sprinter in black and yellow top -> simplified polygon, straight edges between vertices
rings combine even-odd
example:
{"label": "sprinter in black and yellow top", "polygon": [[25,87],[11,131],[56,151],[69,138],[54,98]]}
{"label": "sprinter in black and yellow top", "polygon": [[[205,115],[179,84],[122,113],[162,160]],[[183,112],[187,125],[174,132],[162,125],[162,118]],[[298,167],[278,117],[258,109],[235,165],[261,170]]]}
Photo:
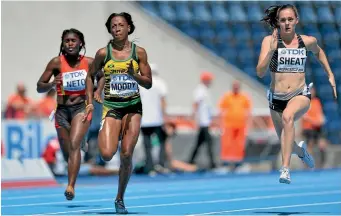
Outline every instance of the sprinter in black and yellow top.
{"label": "sprinter in black and yellow top", "polygon": [[90,116],[94,108],[92,105],[93,99],[93,82],[94,76],[100,69],[104,70],[105,79],[103,113],[103,117],[99,134],[99,147],[102,158],[106,161],[111,160],[118,147],[119,137],[122,136],[120,152],[121,165],[119,172],[119,184],[118,191],[115,202],[115,206],[117,214],[128,214],[123,201],[124,194],[132,171],[132,159],[133,151],[138,139],[142,114],[142,107],[139,90],[139,86],[150,89],[152,85],[152,79],[151,70],[147,60],[147,55],[145,49],[137,46],[128,40],[128,36],[134,32],[135,27],[130,14],[124,12],[119,14],[115,13],[110,15],[106,23],[107,30],[114,37],[107,46],[98,50],[92,65],[88,73],[86,84],[87,101],[88,105],[85,112],[84,121]]}

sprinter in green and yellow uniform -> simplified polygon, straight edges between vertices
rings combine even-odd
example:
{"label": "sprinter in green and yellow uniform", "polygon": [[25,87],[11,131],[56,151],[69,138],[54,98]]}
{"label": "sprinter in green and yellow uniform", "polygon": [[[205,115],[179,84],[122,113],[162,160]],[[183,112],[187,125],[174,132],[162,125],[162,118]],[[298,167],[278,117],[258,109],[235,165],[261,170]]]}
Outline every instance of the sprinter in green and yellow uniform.
{"label": "sprinter in green and yellow uniform", "polygon": [[103,110],[103,114],[99,136],[99,147],[102,158],[106,161],[110,161],[117,150],[118,146],[119,138],[122,137],[120,154],[121,164],[119,172],[119,184],[118,191],[115,202],[115,206],[117,214],[127,214],[123,199],[124,195],[132,170],[132,156],[140,131],[140,125],[142,114],[142,105],[138,86],[150,89],[152,85],[152,76],[145,49],[136,45],[128,40],[128,35],[133,33],[135,28],[130,14],[124,12],[119,14],[115,13],[110,15],[106,23],[107,30],[114,37],[107,46],[98,50],[92,65],[88,73],[86,83],[87,105],[84,117],[84,121],[91,117],[94,108],[92,104],[93,100],[93,82],[96,71],[103,69],[105,78]]}

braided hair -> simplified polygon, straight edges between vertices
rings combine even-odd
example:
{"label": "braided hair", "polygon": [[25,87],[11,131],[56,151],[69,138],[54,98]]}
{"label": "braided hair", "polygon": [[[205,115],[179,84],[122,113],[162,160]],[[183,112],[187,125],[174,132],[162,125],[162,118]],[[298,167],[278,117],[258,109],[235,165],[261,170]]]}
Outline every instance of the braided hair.
{"label": "braided hair", "polygon": [[63,40],[66,35],[70,33],[74,33],[75,34],[79,37],[80,40],[82,45],[80,47],[80,52],[83,48],[84,49],[84,53],[83,56],[85,56],[86,50],[85,45],[85,41],[84,36],[82,32],[76,29],[72,28],[71,29],[67,29],[63,31],[61,38],[61,42],[59,54],[58,53],[59,57],[61,55],[65,55],[65,52],[63,48]]}

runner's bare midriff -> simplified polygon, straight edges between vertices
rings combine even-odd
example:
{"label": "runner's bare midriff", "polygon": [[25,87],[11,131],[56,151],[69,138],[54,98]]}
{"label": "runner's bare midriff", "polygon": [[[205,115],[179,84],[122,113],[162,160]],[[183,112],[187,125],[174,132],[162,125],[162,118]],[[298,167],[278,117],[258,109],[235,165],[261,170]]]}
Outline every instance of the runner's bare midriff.
{"label": "runner's bare midriff", "polygon": [[276,93],[289,93],[301,88],[305,86],[305,73],[271,73],[272,79],[271,86],[271,90]]}
{"label": "runner's bare midriff", "polygon": [[84,101],[85,101],[86,97],[85,95],[60,95],[58,96],[57,97],[57,103],[60,104],[67,105],[71,105],[78,104]]}

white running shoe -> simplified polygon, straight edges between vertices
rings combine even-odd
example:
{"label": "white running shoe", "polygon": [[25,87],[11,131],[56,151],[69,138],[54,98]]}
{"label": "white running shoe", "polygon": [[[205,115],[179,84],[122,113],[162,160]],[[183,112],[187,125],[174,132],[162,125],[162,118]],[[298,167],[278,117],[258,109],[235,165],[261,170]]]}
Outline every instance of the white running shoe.
{"label": "white running shoe", "polygon": [[310,168],[314,168],[315,164],[313,157],[308,153],[307,148],[307,147],[304,141],[302,141],[297,145],[302,149],[304,156],[302,157],[297,156]]}
{"label": "white running shoe", "polygon": [[279,180],[280,183],[290,184],[291,182],[290,176],[290,172],[288,168],[283,167],[280,171],[281,173]]}

